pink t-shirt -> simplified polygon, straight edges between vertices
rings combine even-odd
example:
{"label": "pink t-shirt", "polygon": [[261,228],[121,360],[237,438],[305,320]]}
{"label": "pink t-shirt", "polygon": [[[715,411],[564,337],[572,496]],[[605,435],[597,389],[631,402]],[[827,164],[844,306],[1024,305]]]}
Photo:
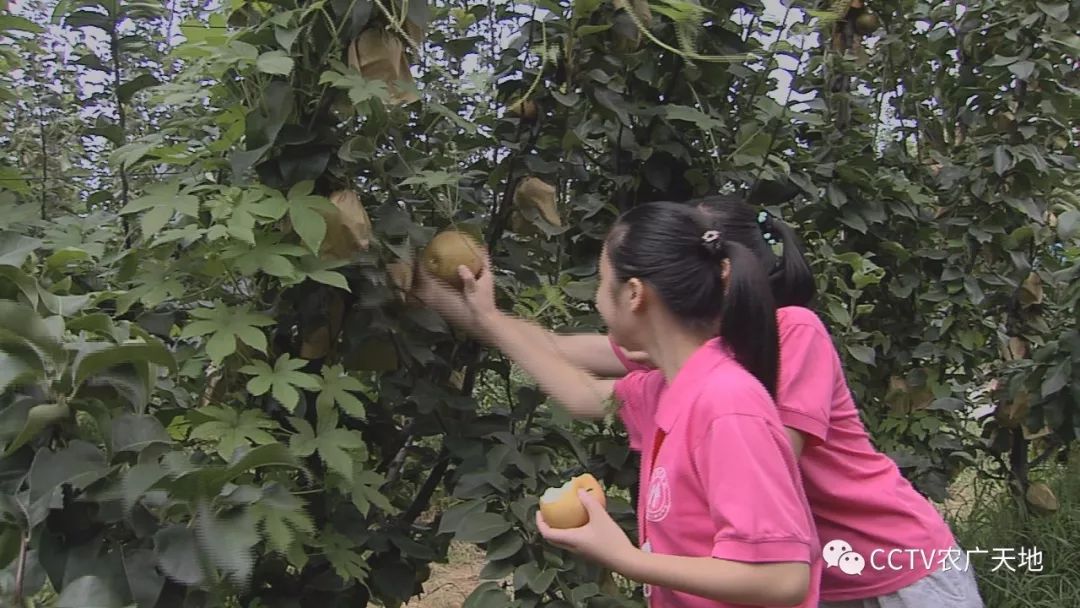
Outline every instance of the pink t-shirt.
{"label": "pink t-shirt", "polygon": [[[620,413],[638,450],[643,444],[651,447],[642,454],[638,517],[640,545],[651,552],[692,557],[711,557],[742,562],[803,562],[811,564],[811,586],[803,608],[816,607],[823,564],[810,508],[803,492],[797,464],[776,409],[765,388],[727,353],[716,339],[698,349],[684,365],[668,389],[660,372],[634,370],[616,383],[615,394],[622,402]],[[652,608],[699,608],[736,607],[668,589],[645,587]],[[658,428],[664,433],[654,463],[653,450]]]}
{"label": "pink t-shirt", "polygon": [[[813,312],[803,307],[786,307],[778,310],[781,358],[777,405],[782,424],[804,433],[806,440],[799,464],[827,564],[822,577],[821,600],[830,602],[871,598],[895,592],[942,568],[942,562],[953,558],[954,536],[936,508],[912,487],[890,458],[875,449],[862,423],[843,374],[841,362],[826,328]],[[642,389],[636,398],[657,403],[665,383],[661,372],[630,362],[616,346],[615,351]],[[627,410],[622,416],[631,437],[631,447],[640,450],[645,437],[638,431],[640,414]],[[860,574],[850,574],[841,562],[853,559],[848,550],[861,557],[864,565]]]}

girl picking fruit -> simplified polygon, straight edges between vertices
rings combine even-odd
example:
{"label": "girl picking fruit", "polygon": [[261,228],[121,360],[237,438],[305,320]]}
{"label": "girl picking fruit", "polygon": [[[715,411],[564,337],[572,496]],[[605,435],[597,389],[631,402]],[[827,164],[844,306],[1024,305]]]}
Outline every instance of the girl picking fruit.
{"label": "girl picking fruit", "polygon": [[[640,548],[636,548],[590,492],[580,492],[589,522],[577,528],[554,529],[537,513],[537,527],[546,539],[644,584],[652,606],[674,607],[759,606],[817,606],[821,569],[820,548],[794,456],[773,400],[777,385],[778,343],[775,311],[767,278],[752,252],[724,236],[699,209],[670,203],[652,203],[635,208],[621,216],[607,237],[601,256],[596,304],[615,342],[646,353],[662,372],[659,376],[644,371],[630,372],[616,388],[614,380],[599,380],[551,350],[535,348],[528,333],[494,307],[491,269],[486,263],[478,277],[461,268],[466,308],[459,319],[515,360],[547,393],[573,413],[590,413],[613,392],[634,399],[640,383],[661,383],[667,386],[656,403],[624,403],[623,408],[650,409],[653,415],[627,418],[632,434],[644,440],[638,515]],[[434,282],[421,272],[421,284]]]}
{"label": "girl picking fruit", "polygon": [[[946,605],[961,608],[981,608],[983,604],[967,559],[952,560],[962,554],[948,526],[934,506],[913,488],[890,458],[875,449],[861,421],[828,330],[808,306],[814,295],[814,280],[795,233],[786,224],[756,211],[738,198],[717,196],[688,203],[711,216],[724,235],[754,252],[768,275],[775,299],[780,340],[780,369],[777,399],[778,412],[795,451],[827,563],[822,579],[821,597],[824,608],[899,608]],[[635,434],[635,419],[652,413],[666,385],[662,370],[652,369],[645,353],[622,350],[611,338],[595,334],[556,335],[522,319],[505,318],[533,343],[548,345],[550,351],[601,377],[623,377],[614,389],[625,401],[618,414],[627,422],[632,448],[640,450],[647,440]],[[447,319],[482,337],[472,323],[471,308],[461,296],[430,281],[420,285],[420,296]],[[867,561],[861,575],[851,575],[838,566],[836,551],[853,552]],[[575,416],[592,418],[604,416],[602,399],[576,409]],[[892,555],[920,555],[920,559],[887,560]],[[772,245],[782,245],[782,254],[774,253]]]}

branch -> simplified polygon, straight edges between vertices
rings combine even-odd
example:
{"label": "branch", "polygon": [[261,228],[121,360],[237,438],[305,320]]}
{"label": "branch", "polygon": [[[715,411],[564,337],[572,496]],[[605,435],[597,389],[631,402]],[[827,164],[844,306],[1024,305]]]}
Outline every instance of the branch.
{"label": "branch", "polygon": [[[114,94],[117,110],[118,124],[121,135],[121,142],[116,148],[122,147],[126,142],[127,131],[126,126],[126,115],[119,91],[121,84],[121,70],[119,40],[117,36],[117,22],[114,21],[109,31],[114,81]],[[119,167],[119,174],[121,185],[120,203],[124,206],[128,205],[129,187],[126,166],[122,162]],[[130,239],[130,227],[127,214],[121,217],[126,239]]]}
{"label": "branch", "polygon": [[448,469],[450,462],[449,449],[444,445],[439,452],[438,461],[421,487],[413,501],[403,514],[400,522],[406,526],[411,526],[423,511],[427,509],[431,498],[441,482]]}

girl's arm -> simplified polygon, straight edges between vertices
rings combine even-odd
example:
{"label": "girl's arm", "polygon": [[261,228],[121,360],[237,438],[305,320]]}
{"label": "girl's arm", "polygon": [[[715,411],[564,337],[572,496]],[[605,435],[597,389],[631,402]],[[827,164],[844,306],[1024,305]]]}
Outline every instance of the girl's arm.
{"label": "girl's arm", "polygon": [[[534,345],[548,348],[572,364],[600,377],[618,378],[627,374],[627,369],[612,350],[608,337],[602,334],[557,334],[529,321],[507,315],[505,322],[514,325],[517,332]],[[413,294],[449,323],[477,338],[484,339],[485,333],[478,323],[474,309],[465,299],[462,293],[431,276],[422,265],[418,265],[416,274],[417,280]],[[480,303],[482,307],[494,310],[494,289],[479,295],[484,298],[490,297],[492,301]],[[647,356],[643,353],[624,352],[630,360],[647,363]],[[490,266],[484,266],[482,276],[490,273]]]}
{"label": "girl's arm", "polygon": [[581,418],[602,418],[606,413],[606,406],[613,393],[615,380],[597,378],[571,363],[568,359],[547,348],[538,348],[535,332],[522,331],[522,321],[493,309],[477,317],[477,327],[485,340],[502,351],[536,380],[542,390],[561,404],[571,415]]}
{"label": "girl's arm", "polygon": [[796,606],[805,601],[810,586],[810,566],[801,562],[765,563],[761,564],[738,562],[707,557],[687,557],[646,552],[635,550],[627,554],[625,561],[615,569],[632,580],[727,603],[776,606]]}

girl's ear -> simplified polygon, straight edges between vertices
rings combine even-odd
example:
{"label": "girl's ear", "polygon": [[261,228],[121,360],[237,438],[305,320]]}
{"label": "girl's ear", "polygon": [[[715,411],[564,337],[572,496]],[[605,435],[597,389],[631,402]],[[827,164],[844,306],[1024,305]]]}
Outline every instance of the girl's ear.
{"label": "girl's ear", "polygon": [[645,300],[645,294],[646,286],[640,279],[636,278],[629,279],[624,287],[628,292],[630,300],[630,308],[632,312],[640,312],[644,306]]}

